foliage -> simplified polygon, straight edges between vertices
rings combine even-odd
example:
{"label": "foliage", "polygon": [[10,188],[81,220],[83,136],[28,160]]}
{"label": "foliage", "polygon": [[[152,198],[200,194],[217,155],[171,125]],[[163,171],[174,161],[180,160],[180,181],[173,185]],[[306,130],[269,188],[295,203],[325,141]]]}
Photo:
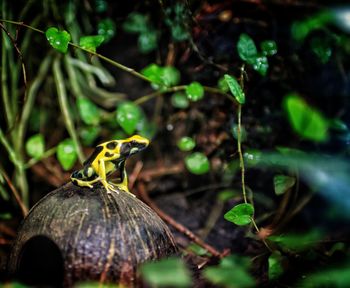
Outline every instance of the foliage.
{"label": "foliage", "polygon": [[185,161],[186,167],[191,173],[198,175],[204,174],[208,172],[210,168],[210,165],[208,159],[203,153],[199,152],[195,152],[191,154],[190,154],[185,157]]}
{"label": "foliage", "polygon": [[186,267],[182,260],[178,258],[168,258],[156,262],[152,262],[146,263],[141,266],[141,274],[144,279],[148,284],[153,285],[159,287],[191,287],[191,280],[189,272]]}
{"label": "foliage", "polygon": [[254,206],[248,203],[243,203],[235,206],[232,209],[225,213],[224,218],[229,221],[239,226],[243,226],[251,223],[253,215],[254,215]]}

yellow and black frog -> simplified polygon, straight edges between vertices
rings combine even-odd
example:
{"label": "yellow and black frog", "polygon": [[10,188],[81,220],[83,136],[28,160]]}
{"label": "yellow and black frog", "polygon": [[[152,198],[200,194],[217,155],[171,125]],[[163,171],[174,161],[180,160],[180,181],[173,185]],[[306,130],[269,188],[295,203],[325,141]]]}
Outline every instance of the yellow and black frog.
{"label": "yellow and black frog", "polygon": [[[87,187],[92,188],[94,183],[101,182],[109,194],[112,190],[118,193],[118,189],[120,189],[129,192],[128,185],[128,179],[125,168],[125,162],[130,156],[143,150],[149,145],[149,140],[138,135],[135,135],[129,138],[121,140],[112,140],[101,144],[97,146],[89,158],[83,163],[84,167],[80,170],[74,171],[71,175],[71,181],[76,185],[82,187]],[[107,177],[119,169],[121,179],[120,183],[115,183],[116,187],[107,181]]]}

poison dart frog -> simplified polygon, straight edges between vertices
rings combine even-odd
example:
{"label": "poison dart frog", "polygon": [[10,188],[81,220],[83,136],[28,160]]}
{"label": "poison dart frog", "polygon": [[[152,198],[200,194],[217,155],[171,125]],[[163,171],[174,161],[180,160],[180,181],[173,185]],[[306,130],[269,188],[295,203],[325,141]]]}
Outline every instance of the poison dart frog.
{"label": "poison dart frog", "polygon": [[107,181],[107,176],[118,170],[120,171],[121,179],[120,183],[116,184],[117,188],[121,189],[129,193],[128,184],[128,179],[125,167],[126,160],[132,155],[146,148],[149,144],[149,140],[138,135],[135,135],[131,137],[123,140],[114,140],[99,144],[91,155],[83,164],[84,165],[83,169],[75,171],[71,174],[71,181],[76,185],[82,187],[87,187],[92,188],[94,183],[101,182],[109,194],[112,191],[119,192],[112,184]]}

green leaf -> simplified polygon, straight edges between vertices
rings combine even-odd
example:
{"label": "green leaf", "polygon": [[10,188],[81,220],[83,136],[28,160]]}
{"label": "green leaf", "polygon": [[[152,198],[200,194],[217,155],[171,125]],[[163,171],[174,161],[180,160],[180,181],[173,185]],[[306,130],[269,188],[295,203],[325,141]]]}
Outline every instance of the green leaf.
{"label": "green leaf", "polygon": [[189,101],[187,97],[184,93],[180,92],[175,92],[171,97],[171,103],[173,107],[183,109],[187,108],[189,105]]}
{"label": "green leaf", "polygon": [[31,157],[35,158],[36,159],[40,159],[40,158],[43,154],[45,150],[45,143],[44,136],[41,134],[35,134],[28,139],[25,146],[27,154]]}
{"label": "green leaf", "polygon": [[95,8],[96,12],[101,13],[106,12],[108,8],[108,4],[107,4],[106,0],[95,0]]}
{"label": "green leaf", "polygon": [[74,143],[71,139],[66,139],[59,143],[59,144],[57,148],[57,153],[56,151],[57,158],[64,170],[68,170],[72,168],[74,165],[77,159],[77,154],[76,149]]}
{"label": "green leaf", "polygon": [[226,91],[227,93],[230,89],[226,80],[224,76],[220,78],[219,79],[217,85],[220,90],[226,93]]}
{"label": "green leaf", "polygon": [[193,243],[191,243],[186,249],[194,253],[199,256],[207,256],[211,254],[208,251],[197,244]]}
{"label": "green leaf", "polygon": [[96,35],[94,36],[85,36],[80,38],[80,40],[79,45],[83,48],[93,52],[96,52],[96,48],[100,46],[104,41],[104,36],[100,35]]}
{"label": "green leaf", "polygon": [[196,152],[186,156],[185,161],[186,168],[192,173],[198,175],[204,174],[208,172],[210,168],[209,161],[207,157],[202,153],[200,152]]}
{"label": "green leaf", "polygon": [[159,65],[152,63],[141,70],[141,74],[150,79],[153,83],[158,84],[162,84],[162,67],[159,66]]}
{"label": "green leaf", "polygon": [[332,54],[332,49],[330,45],[327,40],[319,38],[320,37],[316,37],[312,39],[310,44],[311,46],[311,48],[314,53],[318,58],[320,61],[320,62],[324,64],[328,62]]}
{"label": "green leaf", "polygon": [[[247,138],[247,134],[246,129],[242,126],[241,125],[240,137],[241,143],[245,142]],[[231,129],[232,134],[235,139],[238,140],[238,125],[234,124]]]}
{"label": "green leaf", "polygon": [[82,143],[86,146],[91,146],[98,136],[101,130],[100,126],[88,126],[86,127],[81,127],[79,130],[79,134],[82,140]]}
{"label": "green leaf", "polygon": [[290,123],[294,131],[304,138],[310,140],[317,142],[323,142],[329,139],[329,135],[328,134],[329,122],[321,113],[314,108],[308,105],[302,98],[295,94],[290,94],[285,97],[283,104],[287,114]]}
{"label": "green leaf", "polygon": [[268,272],[270,281],[273,281],[277,279],[283,274],[284,270],[282,266],[282,257],[280,252],[276,251],[271,254],[268,259],[269,268]]}
{"label": "green leaf", "polygon": [[88,125],[96,125],[99,123],[100,117],[100,113],[99,109],[92,101],[87,98],[81,97],[80,96],[77,100],[77,105],[79,114],[84,123]]}
{"label": "green leaf", "polygon": [[274,235],[267,238],[279,245],[283,248],[289,251],[290,250],[298,252],[301,252],[309,249],[314,246],[318,244],[318,243],[322,238],[322,233],[318,230],[315,229],[307,232],[303,234],[295,234],[291,233],[282,235]]}
{"label": "green leaf", "polygon": [[233,76],[226,74],[225,73],[224,78],[232,94],[238,102],[238,103],[243,104],[245,103],[245,95],[241,87],[237,81]]}
{"label": "green leaf", "polygon": [[145,53],[146,54],[156,49],[157,47],[158,35],[157,31],[153,30],[149,30],[140,34],[138,38],[138,47],[141,53]]}
{"label": "green leaf", "polygon": [[60,31],[55,27],[51,27],[46,30],[45,35],[50,45],[59,52],[66,53],[68,49],[68,45],[71,38],[70,34],[66,31],[65,30],[61,31]]}
{"label": "green leaf", "polygon": [[255,44],[252,38],[248,35],[244,33],[242,33],[239,38],[237,45],[237,48],[239,56],[242,60],[247,62],[250,63],[257,57],[257,49]]}
{"label": "green leaf", "polygon": [[171,66],[166,66],[162,68],[161,75],[162,82],[165,86],[170,87],[179,84],[180,80],[180,73],[175,67]]}
{"label": "green leaf", "polygon": [[258,150],[252,149],[247,151],[246,151],[243,156],[244,156],[244,159],[247,164],[247,165],[251,166],[255,166],[259,164],[261,160],[262,156],[262,152]]}
{"label": "green leaf", "polygon": [[226,202],[239,194],[236,190],[230,189],[225,189],[227,190],[220,191],[217,197],[217,199],[223,202]]}
{"label": "green leaf", "polygon": [[196,145],[195,141],[190,137],[183,137],[178,141],[177,145],[178,147],[181,151],[191,151]]}
{"label": "green leaf", "polygon": [[145,15],[141,14],[137,12],[133,12],[129,14],[126,20],[123,24],[123,27],[124,31],[131,33],[140,33],[147,32],[147,31],[149,28],[148,17]]}
{"label": "green leaf", "polygon": [[140,107],[132,102],[122,102],[118,107],[116,113],[117,113],[116,118],[116,119],[118,123],[128,135],[133,134],[136,129],[138,122],[141,120],[142,114]]}
{"label": "green leaf", "polygon": [[193,82],[186,86],[185,92],[189,100],[194,102],[199,100],[203,98],[204,94],[204,89],[202,85],[198,82]]}
{"label": "green leaf", "polygon": [[268,66],[268,61],[266,56],[258,56],[253,59],[252,60],[251,64],[254,70],[255,70],[261,74],[262,76],[266,76],[268,70],[269,64]]}
{"label": "green leaf", "polygon": [[275,41],[271,40],[262,41],[260,45],[263,55],[268,56],[272,56],[276,54],[277,52],[277,45]]}
{"label": "green leaf", "polygon": [[98,34],[104,37],[104,41],[105,43],[108,42],[115,36],[116,32],[116,28],[115,24],[112,19],[108,18],[107,18],[100,21],[97,26]]}
{"label": "green leaf", "polygon": [[171,257],[156,262],[152,262],[146,263],[141,266],[141,274],[143,278],[150,286],[155,287],[190,287],[192,283],[191,279],[190,274],[182,260],[179,258],[175,258]]}
{"label": "green leaf", "polygon": [[340,288],[348,288],[350,281],[350,263],[348,262],[343,265],[326,269],[321,270],[309,275],[306,275],[300,283],[298,283],[298,287],[305,288],[333,287]]}
{"label": "green leaf", "polygon": [[288,190],[294,186],[296,181],[294,177],[287,176],[283,175],[278,175],[274,176],[274,188],[276,195],[281,195],[288,191]]}
{"label": "green leaf", "polygon": [[221,287],[238,288],[243,288],[256,287],[255,282],[253,278],[249,273],[248,269],[249,269],[246,259],[238,259],[238,257],[230,256],[222,259],[219,265],[214,267],[209,267],[205,268],[204,273],[204,277],[214,284]]}
{"label": "green leaf", "polygon": [[171,35],[174,41],[178,42],[183,41],[189,39],[190,35],[190,34],[187,30],[186,26],[182,23],[178,24],[177,24],[170,26],[171,30]]}
{"label": "green leaf", "polygon": [[243,203],[235,206],[224,215],[224,217],[226,220],[231,222],[239,226],[243,226],[248,224],[251,223],[252,218],[254,214],[254,206],[248,203]]}
{"label": "green leaf", "polygon": [[7,212],[8,213],[0,213],[0,220],[8,220],[12,219],[12,217],[11,213]]}

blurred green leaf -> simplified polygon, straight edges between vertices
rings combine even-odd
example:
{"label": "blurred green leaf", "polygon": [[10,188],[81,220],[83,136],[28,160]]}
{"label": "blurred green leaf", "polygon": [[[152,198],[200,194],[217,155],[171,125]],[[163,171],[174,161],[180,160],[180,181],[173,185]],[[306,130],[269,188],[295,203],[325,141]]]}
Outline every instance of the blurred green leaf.
{"label": "blurred green leaf", "polygon": [[183,137],[178,141],[177,145],[178,147],[181,151],[191,151],[196,145],[195,141],[190,137]]}
{"label": "blurred green leaf", "polygon": [[100,21],[97,26],[98,34],[104,37],[104,42],[108,42],[115,36],[116,32],[116,26],[113,20],[109,18],[107,18]]}
{"label": "blurred green leaf", "polygon": [[74,285],[74,288],[123,288],[122,286],[115,284],[102,284],[98,282],[82,282],[84,283],[79,283]]}
{"label": "blurred green leaf", "polygon": [[278,175],[274,176],[274,186],[275,194],[278,195],[282,195],[295,185],[296,179],[293,177],[282,175]]}
{"label": "blurred green leaf", "polygon": [[41,134],[35,134],[28,139],[25,146],[26,152],[29,156],[34,158],[36,159],[40,159],[40,158],[43,154],[45,150],[45,140],[43,135]]}
{"label": "blurred green leaf", "polygon": [[253,58],[251,64],[253,68],[253,69],[257,71],[260,75],[265,76],[266,76],[268,69],[269,66],[268,61],[266,56],[258,56],[254,58],[254,61]]}
{"label": "blurred green leaf", "polygon": [[[2,200],[8,201],[10,199],[10,195],[9,194],[6,190],[2,184],[0,184],[0,196],[4,199]],[[0,173],[0,177],[1,179],[1,175]]]}
{"label": "blurred green leaf", "polygon": [[263,55],[268,56],[272,56],[276,54],[277,52],[277,45],[275,41],[271,40],[267,40],[260,43],[261,50],[263,54]]}
{"label": "blurred green leaf", "polygon": [[249,267],[245,258],[242,260],[237,257],[229,256],[222,259],[219,265],[215,267],[209,267],[205,268],[204,273],[204,277],[212,283],[221,287],[238,288],[247,288],[256,286],[255,282],[253,278],[248,271]]}
{"label": "blurred green leaf", "polygon": [[235,206],[232,209],[225,213],[224,218],[228,221],[229,221],[239,226],[243,226],[251,223],[252,218],[254,214],[254,206],[248,203],[243,203]]}
{"label": "blurred green leaf", "polygon": [[282,235],[274,235],[267,238],[280,246],[285,249],[294,251],[299,252],[301,252],[311,248],[311,247],[316,246],[323,236],[321,232],[318,230],[314,229],[303,234],[295,234],[291,233]]}
{"label": "blurred green leaf", "polygon": [[276,251],[269,256],[268,261],[269,266],[268,270],[269,278],[270,281],[273,281],[277,279],[283,274],[284,270],[282,264],[282,257],[280,252]]}
{"label": "blurred green leaf", "polygon": [[171,97],[171,103],[173,107],[183,109],[187,108],[189,105],[189,101],[187,97],[184,93],[180,92],[175,92]]}
{"label": "blurred green leaf", "polygon": [[157,48],[158,34],[156,30],[148,30],[148,31],[141,33],[138,38],[138,47],[141,53],[145,53],[146,54],[156,49]]}
{"label": "blurred green leaf", "polygon": [[93,36],[85,36],[80,38],[80,40],[79,45],[83,48],[93,52],[96,52],[96,48],[100,46],[104,41],[104,36],[100,35],[95,35]]}
{"label": "blurred green leaf", "polygon": [[79,97],[77,100],[77,105],[79,114],[84,123],[88,125],[96,125],[99,123],[100,119],[100,113],[99,109],[92,101],[87,98],[83,97]]}
{"label": "blurred green leaf", "polygon": [[237,45],[237,49],[239,56],[242,60],[247,62],[249,63],[254,62],[254,61],[257,56],[257,49],[255,44],[252,38],[248,35],[244,33],[242,33],[239,38]]}
{"label": "blurred green leaf", "polygon": [[11,213],[7,212],[8,213],[0,213],[0,220],[8,220],[12,219],[12,217]]}
{"label": "blurred green leaf", "polygon": [[234,96],[238,103],[243,104],[245,103],[245,95],[241,87],[237,81],[233,76],[226,74],[225,73],[224,78],[229,88],[233,96]]}
{"label": "blurred green leaf", "polygon": [[334,15],[333,11],[329,10],[324,10],[304,20],[294,22],[292,26],[292,35],[296,41],[303,41],[309,34],[311,32],[315,30],[319,29],[323,27],[334,19]]}
{"label": "blurred green leaf", "polygon": [[289,121],[291,125],[295,132],[299,134],[303,138],[317,142],[322,142],[326,141],[329,137],[328,133],[329,121],[323,117],[321,113],[314,108],[308,105],[302,98],[295,94],[289,94],[284,98],[284,102],[283,104],[288,116]]}
{"label": "blurred green leaf", "polygon": [[250,166],[254,166],[258,164],[259,164],[260,161],[262,156],[262,152],[258,150],[252,149],[245,151],[243,155],[243,156],[246,163]]}
{"label": "blurred green leaf", "polygon": [[[241,132],[240,130],[241,135],[240,135],[241,137],[240,139],[242,144],[244,142],[247,140],[247,134],[246,130],[242,125],[241,127]],[[238,125],[234,124],[231,128],[231,131],[233,136],[237,141],[238,137]]]}
{"label": "blurred green leaf", "polygon": [[226,202],[234,197],[239,195],[238,191],[231,189],[225,189],[227,190],[220,191],[217,197],[217,199],[223,202]]}
{"label": "blurred green leaf", "polygon": [[136,128],[138,130],[138,134],[148,139],[152,139],[155,135],[157,131],[157,125],[155,125],[155,123],[148,121],[147,117],[143,114],[145,113],[141,113],[141,116]]}
{"label": "blurred green leaf", "polygon": [[224,92],[228,92],[230,89],[224,76],[223,76],[219,78],[217,85],[220,90]]}
{"label": "blurred green leaf", "polygon": [[141,266],[141,274],[144,280],[150,285],[156,287],[190,287],[192,283],[191,277],[189,272],[182,260],[179,258],[174,258],[170,257],[170,258],[160,260],[156,262],[150,262],[146,263]]}
{"label": "blurred green leaf", "polygon": [[[159,66],[159,65],[152,63],[141,70],[141,72],[144,76],[148,78],[154,83],[158,85],[161,85],[162,83],[162,67]],[[156,89],[158,87],[157,85]]]}
{"label": "blurred green leaf", "polygon": [[149,28],[148,17],[145,15],[137,12],[133,12],[129,14],[126,20],[123,24],[123,28],[126,32],[131,33],[140,33],[147,32],[147,31]]}
{"label": "blurred green leaf", "polygon": [[186,155],[185,162],[186,168],[192,173],[198,175],[204,174],[208,172],[210,168],[209,161],[207,157],[207,156],[200,152],[195,152],[191,154],[187,156]]}
{"label": "blurred green leaf", "polygon": [[207,256],[211,254],[205,249],[198,245],[194,243],[191,243],[187,248],[187,250],[189,250],[199,256]]}
{"label": "blurred green leaf", "polygon": [[100,126],[87,126],[85,127],[81,127],[79,130],[79,136],[81,137],[82,141],[82,143],[86,146],[91,146],[98,136],[101,130]]}
{"label": "blurred green leaf", "polygon": [[318,37],[314,37],[311,41],[310,45],[313,52],[318,58],[320,61],[320,62],[324,64],[328,62],[332,54],[332,49],[330,45],[326,39],[323,39]]}
{"label": "blurred green leaf", "polygon": [[107,4],[106,0],[95,0],[95,8],[96,12],[101,13],[106,12],[108,8],[108,4]]}
{"label": "blurred green leaf", "polygon": [[66,31],[65,30],[61,31],[60,31],[55,27],[51,27],[46,30],[45,35],[49,43],[53,48],[62,53],[66,53],[68,49],[68,45],[71,38],[70,34]]}
{"label": "blurred green leaf", "polygon": [[116,115],[116,119],[118,123],[128,135],[133,134],[136,129],[138,122],[141,120],[142,114],[140,107],[132,102],[122,102],[117,108]]}
{"label": "blurred green leaf", "polygon": [[73,139],[65,139],[58,144],[57,150],[56,152],[57,158],[64,170],[68,170],[72,168],[74,165],[77,159],[77,154],[76,149],[72,140]]}
{"label": "blurred green leaf", "polygon": [[186,86],[185,92],[189,100],[194,102],[199,100],[203,98],[204,94],[204,89],[202,85],[198,82],[193,82]]}
{"label": "blurred green leaf", "polygon": [[174,41],[178,42],[186,40],[190,38],[190,33],[187,31],[186,26],[183,25],[183,23],[179,24],[177,24],[170,26],[171,30],[171,35]]}
{"label": "blurred green leaf", "polygon": [[298,287],[305,288],[333,287],[342,288],[348,288],[350,281],[350,263],[343,264],[345,265],[321,270],[309,275],[306,275],[302,281],[298,283]]}
{"label": "blurred green leaf", "polygon": [[175,67],[171,66],[166,66],[162,68],[161,75],[162,82],[164,85],[168,87],[177,85],[180,81],[180,73]]}

